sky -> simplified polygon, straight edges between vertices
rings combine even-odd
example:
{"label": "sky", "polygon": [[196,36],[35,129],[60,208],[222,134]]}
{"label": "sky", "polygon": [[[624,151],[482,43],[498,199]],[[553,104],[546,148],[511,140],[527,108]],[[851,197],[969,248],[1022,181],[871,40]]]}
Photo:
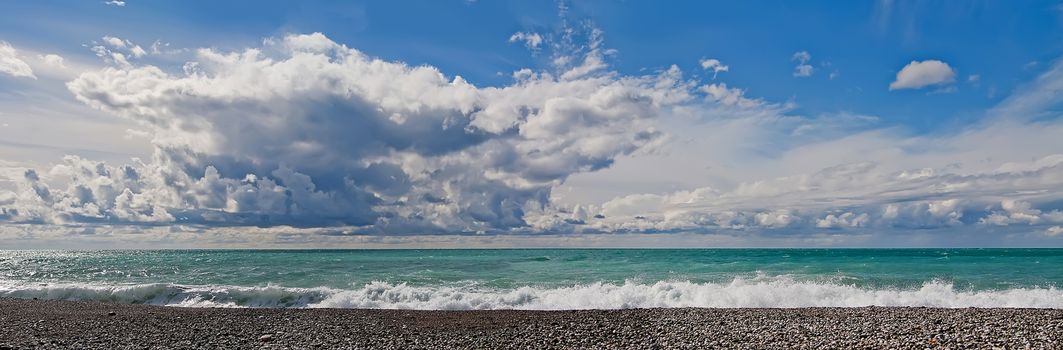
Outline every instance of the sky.
{"label": "sky", "polygon": [[651,1],[226,1],[42,1],[0,3],[0,249],[108,248],[773,247],[1063,247],[1063,77],[1063,5],[1048,1],[738,1],[655,2]]}

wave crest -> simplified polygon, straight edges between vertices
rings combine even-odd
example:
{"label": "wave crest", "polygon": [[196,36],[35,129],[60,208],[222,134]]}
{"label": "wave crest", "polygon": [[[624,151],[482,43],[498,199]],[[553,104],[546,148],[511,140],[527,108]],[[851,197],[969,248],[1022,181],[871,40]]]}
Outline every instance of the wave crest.
{"label": "wave crest", "polygon": [[195,307],[304,307],[323,300],[336,291],[325,288],[286,288],[273,286],[261,287],[219,286],[190,286],[156,283],[154,284],[123,285],[55,284],[29,285],[0,284],[0,297],[28,299],[32,298],[62,300],[85,300],[140,304]]}
{"label": "wave crest", "polygon": [[868,289],[844,284],[801,281],[785,278],[766,280],[749,280],[737,278],[728,283],[695,283],[683,281],[660,282],[647,284],[629,281],[622,284],[598,283],[555,288],[523,287],[512,289],[490,289],[470,287],[420,286],[374,282],[354,289],[310,288],[215,286],[188,286],[168,284],[151,284],[120,286],[65,284],[23,285],[0,283],[0,297],[101,301],[176,306],[211,307],[287,307],[455,310],[517,309],[542,310],[706,307],[729,308],[747,307],[760,308],[897,306],[956,307],[1004,307],[1063,308],[1063,291],[1053,288],[1019,288],[1003,290],[960,291],[948,282],[930,281],[915,289]]}

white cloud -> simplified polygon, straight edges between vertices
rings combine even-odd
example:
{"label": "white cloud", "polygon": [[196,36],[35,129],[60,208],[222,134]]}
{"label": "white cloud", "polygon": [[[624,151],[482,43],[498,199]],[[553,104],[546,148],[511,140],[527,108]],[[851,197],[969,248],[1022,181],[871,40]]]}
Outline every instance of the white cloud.
{"label": "white cloud", "polygon": [[130,48],[130,53],[135,57],[141,57],[147,54],[147,53],[143,48],[138,45],[134,45],[134,46]]}
{"label": "white cloud", "polygon": [[1058,236],[1063,235],[1063,226],[1053,226],[1046,229],[1045,233],[1047,236],[1054,237]]}
{"label": "white cloud", "polygon": [[111,36],[104,36],[102,39],[104,43],[105,43],[116,49],[121,48],[125,48],[126,46],[126,42],[119,38]]}
{"label": "white cloud", "polygon": [[797,61],[799,64],[795,68],[793,75],[795,77],[810,77],[814,72],[814,68],[809,63],[811,59],[811,55],[806,51],[800,51],[793,54],[792,59],[793,61]]}
{"label": "white cloud", "polygon": [[[25,64],[28,72],[38,79],[50,82],[46,84],[36,85],[37,90],[31,94],[27,90],[26,99],[46,98],[61,98],[83,109],[81,104],[66,98],[68,94],[64,89],[54,89],[59,85],[51,82],[61,82],[70,80],[82,71],[99,68],[98,61],[89,58],[65,57],[55,53],[37,51],[32,48],[18,48],[15,58]],[[58,92],[62,96],[55,96]],[[21,104],[27,107],[28,104]],[[4,50],[0,46],[0,51]],[[4,74],[1,69],[0,74]]]}
{"label": "white cloud", "polygon": [[988,114],[996,118],[1010,118],[1016,120],[1032,120],[1040,118],[1053,118],[1058,116],[1057,112],[1063,103],[1063,99],[1060,98],[1059,91],[1063,90],[1063,60],[1057,60],[1049,67],[1048,67],[1031,82],[1019,86],[1016,91],[1004,99],[1001,103],[989,110]]}
{"label": "white cloud", "polygon": [[64,59],[63,57],[55,54],[48,54],[44,55],[38,55],[38,59],[48,65],[53,66],[59,68],[65,68]]}
{"label": "white cloud", "polygon": [[106,1],[105,4],[114,6],[123,7],[126,5],[126,1],[118,0],[109,0],[111,1]]}
{"label": "white cloud", "polygon": [[725,83],[718,83],[716,84],[710,84],[702,86],[700,90],[707,94],[708,97],[721,104],[727,106],[736,106],[746,108],[751,108],[763,104],[759,100],[748,98],[744,96],[744,91],[738,88],[728,88]]}
{"label": "white cloud", "polygon": [[934,85],[946,85],[955,82],[956,71],[946,63],[938,60],[926,60],[924,61],[912,61],[904,67],[897,73],[896,78],[889,86],[889,90],[914,89],[918,89]]}
{"label": "white cloud", "polygon": [[795,216],[793,212],[784,209],[782,210],[775,210],[756,213],[753,217],[755,218],[755,225],[766,228],[783,228],[801,221],[800,217]]}
{"label": "white cloud", "polygon": [[858,215],[851,212],[846,212],[839,215],[833,214],[829,214],[825,217],[816,221],[816,227],[821,228],[830,228],[863,227],[867,226],[870,221],[870,217],[868,213],[862,213]]}
{"label": "white cloud", "polygon": [[1000,204],[1001,211],[996,211],[981,220],[980,223],[999,226],[1005,226],[1017,224],[1035,225],[1042,223],[1063,223],[1063,212],[1056,210],[1048,212],[1032,208],[1031,203],[1024,201],[1009,199],[1005,199]]}
{"label": "white cloud", "polygon": [[450,78],[430,66],[413,67],[372,58],[317,34],[288,36],[268,43],[266,48],[236,52],[199,49],[195,67],[184,74],[172,74],[156,67],[131,65],[87,72],[67,85],[80,101],[103,111],[127,117],[151,128],[155,152],[150,160],[117,167],[72,156],[46,172],[27,172],[9,215],[14,222],[88,222],[321,226],[354,225],[365,231],[407,232],[504,230],[525,227],[525,214],[546,205],[550,190],[571,174],[608,167],[616,157],[654,145],[663,137],[651,124],[664,107],[688,100],[689,87],[674,70],[651,76],[627,77],[597,72],[583,64],[573,67],[577,74],[534,74],[506,88],[477,88],[458,76]]}
{"label": "white cloud", "polygon": [[523,32],[518,32],[509,37],[509,42],[523,42],[527,48],[534,50],[538,50],[543,43],[543,37],[538,33],[531,32],[527,33]]}
{"label": "white cloud", "polygon": [[0,40],[0,73],[4,73],[16,77],[26,77],[36,79],[32,69],[26,62],[19,58],[18,51],[8,43]]}
{"label": "white cloud", "polygon": [[173,55],[184,54],[190,51],[186,48],[171,48],[171,44],[167,42],[163,42],[160,40],[156,40],[151,44],[147,53],[154,55]]}
{"label": "white cloud", "polygon": [[[101,45],[95,42],[91,49],[95,54],[106,62],[112,63],[121,67],[132,67],[130,60],[132,58],[141,58],[149,53],[138,45],[129,40],[124,40],[120,38],[112,36],[103,36]],[[153,46],[153,50],[157,48]]]}
{"label": "white cloud", "polygon": [[[569,80],[582,78],[592,74],[603,72],[607,68],[606,57],[615,54],[615,50],[603,48],[603,33],[600,29],[589,26],[583,35],[576,35],[581,32],[566,29],[559,42],[552,43],[553,55],[553,64],[560,73],[561,80]],[[586,43],[577,43],[581,38]]]}
{"label": "white cloud", "polygon": [[723,64],[717,59],[708,59],[702,58],[699,62],[702,68],[706,70],[711,70],[713,73],[713,79],[716,79],[717,75],[721,72],[726,72],[729,70],[729,66]]}

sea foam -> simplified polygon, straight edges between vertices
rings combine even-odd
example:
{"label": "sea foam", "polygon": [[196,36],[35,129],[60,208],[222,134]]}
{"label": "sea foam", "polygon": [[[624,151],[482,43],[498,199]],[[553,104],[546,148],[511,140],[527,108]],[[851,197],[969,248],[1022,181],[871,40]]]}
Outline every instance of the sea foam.
{"label": "sea foam", "polygon": [[510,309],[547,310],[648,308],[705,307],[735,308],[742,307],[767,308],[892,306],[961,307],[996,307],[1063,308],[1063,291],[1055,288],[1019,288],[1003,290],[957,290],[950,282],[928,281],[918,288],[902,289],[872,289],[836,283],[800,281],[781,277],[777,278],[750,280],[737,278],[727,283],[695,283],[683,281],[670,281],[651,283],[626,282],[621,284],[599,283],[550,288],[528,286],[514,289],[492,289],[462,286],[420,286],[374,282],[352,289],[224,286],[190,286],[166,284],[152,284],[117,286],[74,284],[23,285],[0,282],[0,297],[106,301],[113,302],[196,307],[278,307],[461,310]]}

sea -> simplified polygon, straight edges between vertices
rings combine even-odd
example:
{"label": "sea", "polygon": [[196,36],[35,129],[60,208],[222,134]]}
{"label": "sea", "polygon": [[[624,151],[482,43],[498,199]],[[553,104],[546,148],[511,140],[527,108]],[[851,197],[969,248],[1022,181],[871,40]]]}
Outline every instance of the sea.
{"label": "sea", "polygon": [[513,309],[551,310],[698,307],[731,308],[861,307],[865,306],[1063,308],[1063,249],[507,249],[477,250],[123,250],[101,251],[0,251],[0,298],[84,300],[183,307],[356,308],[451,310]]}

